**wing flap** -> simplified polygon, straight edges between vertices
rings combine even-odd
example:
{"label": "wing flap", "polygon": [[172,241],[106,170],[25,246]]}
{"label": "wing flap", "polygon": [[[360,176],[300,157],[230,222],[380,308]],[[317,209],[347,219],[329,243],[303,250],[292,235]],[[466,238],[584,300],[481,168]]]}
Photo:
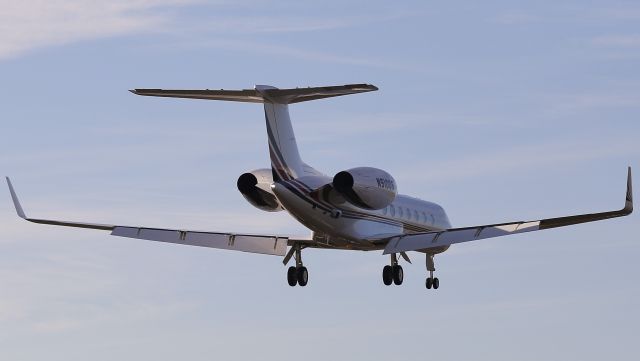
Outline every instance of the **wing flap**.
{"label": "wing flap", "polygon": [[223,249],[255,253],[285,256],[289,237],[284,237],[261,235],[252,235],[208,232],[175,230],[146,228],[126,227],[116,226],[110,235],[124,237],[179,244],[212,248]]}
{"label": "wing flap", "polygon": [[473,227],[455,228],[443,231],[413,234],[404,236],[399,236],[392,238],[385,248],[384,254],[403,252],[409,251],[426,250],[430,248],[437,248],[454,244],[515,234],[539,230],[539,221],[521,222],[509,223],[498,225],[490,225]]}

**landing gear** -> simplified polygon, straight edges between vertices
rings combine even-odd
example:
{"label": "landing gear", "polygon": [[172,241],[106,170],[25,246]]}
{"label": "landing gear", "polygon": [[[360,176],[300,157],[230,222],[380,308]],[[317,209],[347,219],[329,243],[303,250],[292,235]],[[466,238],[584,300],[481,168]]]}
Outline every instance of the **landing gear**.
{"label": "landing gear", "polygon": [[292,266],[288,268],[287,277],[288,284],[293,287],[297,285],[297,268],[293,266]]}
{"label": "landing gear", "polygon": [[437,277],[433,278],[433,274],[435,270],[434,255],[432,254],[427,254],[426,257],[426,265],[427,269],[429,272],[429,277],[425,280],[425,285],[427,289],[438,289],[439,287],[439,280]]}
{"label": "landing gear", "polygon": [[404,277],[402,266],[398,265],[397,265],[393,267],[393,281],[395,285],[401,285],[403,282],[403,275]]}
{"label": "landing gear", "polygon": [[307,268],[303,266],[301,267],[296,267],[292,266],[288,268],[287,276],[287,280],[289,285],[293,287],[299,285],[303,287],[307,285],[308,281],[308,272]]}
{"label": "landing gear", "polygon": [[308,272],[306,267],[302,266],[297,268],[297,280],[299,285],[303,287],[307,285],[308,281]]}
{"label": "landing gear", "polygon": [[431,276],[427,278],[425,284],[426,288],[429,289],[433,288],[434,289],[438,289],[439,287],[439,279],[436,277],[434,278]]}
{"label": "landing gear", "polygon": [[391,254],[391,265],[384,266],[383,271],[383,283],[388,286],[392,284],[399,285],[403,284],[403,279],[404,275],[402,267],[398,263],[397,259],[396,254]]}
{"label": "landing gear", "polygon": [[308,281],[308,272],[307,268],[303,266],[301,255],[301,249],[300,245],[294,245],[291,251],[295,252],[294,255],[296,262],[296,266],[292,266],[288,268],[287,277],[288,284],[293,287],[299,285],[303,287],[307,285]]}
{"label": "landing gear", "polygon": [[392,266],[388,265],[385,265],[383,269],[383,283],[387,286],[391,285],[393,282],[393,275]]}

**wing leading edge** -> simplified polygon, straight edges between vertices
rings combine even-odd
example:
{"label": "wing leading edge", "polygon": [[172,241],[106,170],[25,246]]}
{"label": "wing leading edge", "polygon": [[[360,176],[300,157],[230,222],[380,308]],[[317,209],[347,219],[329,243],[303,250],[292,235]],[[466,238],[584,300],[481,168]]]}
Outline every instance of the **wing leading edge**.
{"label": "wing leading edge", "polygon": [[287,245],[294,242],[306,242],[310,240],[293,239],[287,236],[242,234],[168,229],[123,226],[91,223],[85,223],[31,218],[26,216],[11,182],[7,176],[7,181],[13,202],[18,216],[30,222],[42,224],[111,231],[111,235],[132,238],[187,245],[247,252],[282,256],[286,255]]}
{"label": "wing leading edge", "polygon": [[389,238],[384,254],[396,253],[410,251],[426,251],[431,248],[441,247],[459,243],[467,242],[496,237],[560,227],[620,217],[631,214],[633,210],[632,181],[631,169],[629,166],[628,170],[625,205],[623,209],[613,211],[569,216],[530,221],[523,221],[449,229],[443,231],[394,236]]}

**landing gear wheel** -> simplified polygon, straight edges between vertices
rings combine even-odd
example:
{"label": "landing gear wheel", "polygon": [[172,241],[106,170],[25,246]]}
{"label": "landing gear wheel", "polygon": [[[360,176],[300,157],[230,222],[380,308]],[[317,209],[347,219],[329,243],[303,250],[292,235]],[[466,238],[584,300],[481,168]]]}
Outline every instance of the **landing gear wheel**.
{"label": "landing gear wheel", "polygon": [[299,267],[297,270],[297,281],[299,285],[303,287],[307,285],[308,281],[308,273],[307,268],[303,266],[304,267]]}
{"label": "landing gear wheel", "polygon": [[392,267],[393,275],[393,281],[395,285],[401,285],[403,282],[403,275],[404,277],[402,266],[398,265],[396,265]]}
{"label": "landing gear wheel", "polygon": [[385,265],[387,266],[384,266],[382,275],[383,279],[383,283],[387,286],[391,285],[393,281],[393,276],[392,267],[389,265]]}
{"label": "landing gear wheel", "polygon": [[439,280],[437,277],[433,279],[433,289],[438,289],[439,287]]}
{"label": "landing gear wheel", "polygon": [[292,287],[296,286],[298,281],[297,280],[297,271],[296,267],[292,267],[294,266],[288,268],[287,277],[288,284]]}
{"label": "landing gear wheel", "polygon": [[426,280],[425,285],[427,289],[431,289],[433,285],[433,281],[435,281],[430,277],[429,276]]}

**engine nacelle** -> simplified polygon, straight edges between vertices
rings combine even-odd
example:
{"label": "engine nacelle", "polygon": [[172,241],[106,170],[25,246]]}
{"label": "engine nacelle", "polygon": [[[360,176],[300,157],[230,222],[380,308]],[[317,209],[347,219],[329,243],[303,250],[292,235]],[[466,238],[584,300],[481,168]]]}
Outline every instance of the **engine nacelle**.
{"label": "engine nacelle", "polygon": [[273,182],[272,173],[272,169],[258,169],[241,175],[237,181],[237,185],[238,189],[248,202],[260,210],[271,212],[275,212],[283,210],[283,208],[271,189],[271,185]]}
{"label": "engine nacelle", "polygon": [[333,187],[338,192],[350,203],[361,208],[375,210],[384,208],[393,202],[397,194],[397,188],[394,178],[388,173],[379,169],[368,167],[359,167],[337,173],[333,179]]}

